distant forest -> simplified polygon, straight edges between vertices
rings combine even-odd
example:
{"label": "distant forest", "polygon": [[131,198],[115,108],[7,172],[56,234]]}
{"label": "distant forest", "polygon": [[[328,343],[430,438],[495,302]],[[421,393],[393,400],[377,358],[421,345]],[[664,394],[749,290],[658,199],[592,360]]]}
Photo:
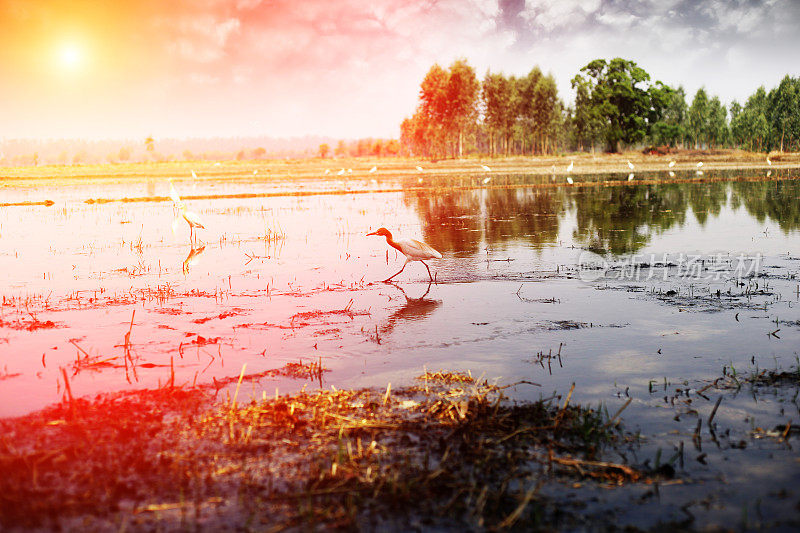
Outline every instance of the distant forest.
{"label": "distant forest", "polygon": [[347,141],[317,136],[288,138],[258,137],[177,139],[159,139],[151,137],[135,140],[104,140],[46,139],[42,140],[22,139],[10,139],[0,140],[0,166],[31,166],[48,164],[65,165],[141,162],[256,160],[263,159],[325,157],[391,156],[400,154],[401,148],[398,140],[370,138]]}
{"label": "distant forest", "polygon": [[608,61],[597,59],[584,66],[571,81],[576,100],[569,106],[559,97],[554,78],[535,66],[527,76],[518,77],[488,72],[481,82],[465,59],[457,60],[447,70],[435,63],[421,82],[418,105],[413,116],[404,120],[401,126],[401,143],[414,155],[435,158],[458,157],[471,153],[495,155],[540,154],[601,150],[616,152],[630,147],[739,148],[751,151],[800,151],[800,78],[784,77],[778,86],[768,91],[761,85],[743,104],[733,101],[727,109],[719,99],[700,87],[689,104],[683,87],[674,88],[660,81],[652,82],[650,75],[633,61],[617,58]]}

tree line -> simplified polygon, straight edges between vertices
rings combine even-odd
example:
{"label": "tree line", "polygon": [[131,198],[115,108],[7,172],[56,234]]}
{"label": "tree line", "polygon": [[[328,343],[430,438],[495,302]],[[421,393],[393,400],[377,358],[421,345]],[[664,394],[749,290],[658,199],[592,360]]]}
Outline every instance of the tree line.
{"label": "tree line", "polygon": [[602,149],[611,153],[627,147],[660,146],[701,149],[738,148],[754,151],[800,151],[800,79],[786,75],[776,87],[768,91],[762,85],[742,104],[734,100],[728,107],[701,87],[689,103],[683,86],[675,88],[660,81],[653,81],[648,73],[631,60],[615,58],[610,60],[595,59],[582,68],[570,82],[575,94],[574,101],[568,105],[560,98],[554,78],[536,66],[525,76],[509,76],[488,71],[481,81],[465,59],[456,60],[447,70],[435,63],[422,80],[417,107],[413,115],[401,123],[401,141],[404,151],[412,155],[433,158],[461,157],[467,153],[495,155],[542,154]]}

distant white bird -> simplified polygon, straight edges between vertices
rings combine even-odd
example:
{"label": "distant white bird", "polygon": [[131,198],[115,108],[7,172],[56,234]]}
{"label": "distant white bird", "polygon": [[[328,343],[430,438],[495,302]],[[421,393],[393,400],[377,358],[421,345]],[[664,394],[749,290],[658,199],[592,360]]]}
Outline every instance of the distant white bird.
{"label": "distant white bird", "polygon": [[632,164],[628,159],[627,164],[629,168],[629,169],[633,170],[635,168],[633,164]]}
{"label": "distant white bird", "polygon": [[702,161],[700,162],[698,162],[696,166],[698,167],[696,168],[700,168],[705,164]]}
{"label": "distant white bird", "polygon": [[191,170],[191,172],[193,179],[198,179],[198,178],[194,170]]}
{"label": "distant white bird", "polygon": [[673,171],[669,171],[669,176],[671,177],[675,177],[675,173]]}
{"label": "distant white bird", "polygon": [[418,172],[423,172],[423,168],[419,166],[417,166],[415,167]]}
{"label": "distant white bird", "polygon": [[574,183],[572,178],[568,176],[566,179],[567,183],[571,185]]}
{"label": "distant white bird", "polygon": [[402,272],[407,264],[412,261],[419,261],[423,263],[428,271],[430,279],[433,282],[433,277],[428,266],[423,260],[436,258],[439,259],[443,256],[439,252],[426,243],[412,239],[400,239],[394,240],[390,231],[385,228],[381,228],[366,235],[373,235],[384,236],[388,244],[406,256],[406,260],[402,268],[396,273],[385,280],[386,283]]}
{"label": "distant white bird", "polygon": [[373,173],[377,171],[377,166],[373,166],[369,171],[369,173]]}
{"label": "distant white bird", "polygon": [[352,173],[353,172],[351,168],[348,168],[347,171],[348,173]]}
{"label": "distant white bird", "polygon": [[258,174],[258,170],[256,169],[253,170],[253,175],[257,175]]}
{"label": "distant white bird", "polygon": [[484,184],[486,184],[490,182],[491,181],[491,177],[487,177],[482,180],[483,185]]}
{"label": "distant white bird", "polygon": [[768,170],[767,174],[766,175],[767,178],[771,177],[771,170]]}
{"label": "distant white bird", "polygon": [[669,168],[673,168],[675,166],[676,162],[673,160],[671,160],[668,165]]}
{"label": "distant white bird", "polygon": [[341,169],[339,169],[341,170],[337,172],[337,175],[340,176],[345,174],[345,169],[343,168]]}
{"label": "distant white bird", "polygon": [[701,176],[703,175],[703,171],[701,170],[697,170],[696,173],[697,176]]}
{"label": "distant white bird", "polygon": [[771,166],[772,164],[771,160],[770,160],[768,156],[766,159],[767,164]]}
{"label": "distant white bird", "polygon": [[325,169],[325,170],[324,174],[327,175],[331,174],[330,173],[330,169]]}
{"label": "distant white bird", "polygon": [[480,166],[482,169],[483,170],[487,172],[491,171],[491,168],[486,165],[482,164]]}
{"label": "distant white bird", "polygon": [[574,161],[571,161],[566,170],[568,172],[572,172],[572,171],[574,167]]}
{"label": "distant white bird", "polygon": [[418,179],[418,183],[423,183],[423,180],[420,176]]}
{"label": "distant white bird", "polygon": [[556,166],[554,165],[553,164],[551,169],[553,174],[557,173],[556,172]]}
{"label": "distant white bird", "polygon": [[634,173],[630,173],[627,178],[627,181],[630,181],[634,179]]}
{"label": "distant white bird", "polygon": [[221,162],[216,162],[212,165],[216,167],[217,167],[221,166]]}

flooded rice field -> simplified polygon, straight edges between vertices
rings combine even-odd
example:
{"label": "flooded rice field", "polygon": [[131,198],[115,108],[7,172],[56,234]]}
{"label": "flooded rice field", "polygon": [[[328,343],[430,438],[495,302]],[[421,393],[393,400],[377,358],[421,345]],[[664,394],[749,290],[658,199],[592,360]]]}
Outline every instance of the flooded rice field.
{"label": "flooded rice field", "polygon": [[[751,171],[709,172],[698,182],[689,173],[676,183],[656,183],[656,173],[605,186],[602,176],[583,176],[572,186],[556,186],[550,177],[469,176],[259,181],[257,177],[220,180],[175,178],[174,185],[189,210],[199,214],[205,226],[190,244],[189,228],[169,199],[169,183],[164,179],[100,184],[4,188],[0,215],[0,293],[0,418],[27,414],[66,398],[175,384],[210,384],[228,395],[242,371],[249,378],[239,394],[260,396],[308,389],[403,386],[426,370],[464,371],[502,383],[528,381],[504,391],[515,400],[534,400],[574,389],[573,403],[601,405],[642,436],[641,445],[622,461],[670,465],[681,472],[680,481],[658,487],[594,488],[590,499],[575,487],[548,488],[565,503],[578,498],[589,512],[614,512],[621,522],[642,526],[664,523],[767,525],[796,516],[800,498],[800,455],[796,452],[800,412],[796,374],[800,352],[800,183],[796,170],[782,169],[765,181]],[[383,226],[400,236],[422,239],[444,256],[428,262],[436,280],[430,284],[425,266],[413,261],[390,283],[380,282],[400,268],[405,260],[380,237],[365,235]],[[319,364],[313,375],[287,375],[286,366],[302,361]],[[765,370],[773,376],[794,376],[788,386],[780,379],[758,381]]]}

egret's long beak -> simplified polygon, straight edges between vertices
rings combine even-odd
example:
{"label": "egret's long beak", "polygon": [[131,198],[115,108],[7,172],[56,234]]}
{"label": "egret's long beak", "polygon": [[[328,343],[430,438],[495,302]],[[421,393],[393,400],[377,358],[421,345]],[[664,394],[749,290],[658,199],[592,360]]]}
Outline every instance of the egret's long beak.
{"label": "egret's long beak", "polygon": [[374,232],[373,232],[366,234],[367,236],[376,235],[377,235],[377,231],[376,231]]}

